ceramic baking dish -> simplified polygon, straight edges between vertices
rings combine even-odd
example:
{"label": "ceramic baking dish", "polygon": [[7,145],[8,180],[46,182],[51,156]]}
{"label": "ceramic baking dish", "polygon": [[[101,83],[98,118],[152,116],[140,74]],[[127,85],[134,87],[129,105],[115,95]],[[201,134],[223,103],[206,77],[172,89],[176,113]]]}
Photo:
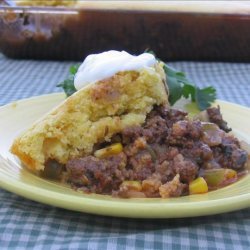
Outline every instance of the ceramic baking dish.
{"label": "ceramic baking dish", "polygon": [[0,6],[0,51],[8,57],[17,58],[49,59],[64,60],[81,60],[88,54],[112,49],[121,50],[126,50],[132,53],[140,53],[147,49],[153,50],[161,58],[167,60],[197,60],[230,61],[250,61],[250,3],[245,1],[147,1],[83,1],[71,7],[60,6],[52,7],[22,6],[16,7]]}

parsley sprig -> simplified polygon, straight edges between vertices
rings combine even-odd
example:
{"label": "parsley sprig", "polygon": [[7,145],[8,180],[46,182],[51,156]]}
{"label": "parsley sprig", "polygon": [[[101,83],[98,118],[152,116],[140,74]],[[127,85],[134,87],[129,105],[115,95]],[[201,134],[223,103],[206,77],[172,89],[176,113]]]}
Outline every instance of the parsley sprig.
{"label": "parsley sprig", "polygon": [[166,64],[164,64],[164,70],[166,74],[167,79],[167,83],[169,90],[169,101],[170,105],[174,105],[181,97],[183,97],[187,99],[190,98],[192,102],[196,103],[197,107],[198,105],[199,110],[204,110],[211,106],[211,104],[215,101],[216,97],[216,91],[214,87],[210,86],[204,88],[200,88],[190,82],[187,78],[184,72],[177,71]]}
{"label": "parsley sprig", "polygon": [[67,97],[73,94],[73,93],[77,91],[74,85],[74,78],[80,65],[81,64],[78,64],[70,66],[69,70],[69,74],[67,79],[66,79],[62,82],[57,85],[57,87],[62,87],[64,91],[67,96]]}
{"label": "parsley sprig", "polygon": [[[177,101],[183,97],[187,99],[190,98],[192,102],[196,104],[199,110],[204,110],[210,106],[215,101],[216,97],[216,91],[214,87],[210,86],[204,88],[200,88],[195,85],[188,80],[185,73],[177,70],[171,67],[164,63],[164,70],[166,74],[167,79],[167,83],[169,91],[169,102],[172,107]],[[74,78],[77,71],[80,65],[79,63],[75,65],[71,66],[69,70],[69,74],[68,78],[64,80],[64,81],[57,85],[57,87],[62,87],[66,95],[69,96],[73,94],[76,90],[74,86]]]}

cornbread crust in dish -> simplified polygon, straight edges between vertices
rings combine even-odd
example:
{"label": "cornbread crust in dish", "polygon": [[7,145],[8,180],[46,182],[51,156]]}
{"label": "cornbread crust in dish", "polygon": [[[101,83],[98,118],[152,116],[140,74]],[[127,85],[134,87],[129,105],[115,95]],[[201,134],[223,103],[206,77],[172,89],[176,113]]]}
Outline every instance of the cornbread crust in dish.
{"label": "cornbread crust in dish", "polygon": [[46,160],[53,159],[62,164],[66,164],[68,160],[74,158],[90,154],[93,150],[93,146],[104,141],[109,141],[113,135],[120,132],[125,128],[130,126],[143,124],[148,113],[152,110],[155,105],[165,105],[168,103],[167,94],[165,87],[165,75],[161,64],[157,64],[154,68],[132,71],[120,72],[109,78],[87,86],[77,92],[68,98],[61,104],[36,123],[15,140],[11,148],[11,152],[19,157],[20,160],[30,169],[34,171],[39,171],[44,170]]}
{"label": "cornbread crust in dish", "polygon": [[19,6],[73,6],[78,2],[77,0],[73,1],[65,0],[15,0],[14,2]]}

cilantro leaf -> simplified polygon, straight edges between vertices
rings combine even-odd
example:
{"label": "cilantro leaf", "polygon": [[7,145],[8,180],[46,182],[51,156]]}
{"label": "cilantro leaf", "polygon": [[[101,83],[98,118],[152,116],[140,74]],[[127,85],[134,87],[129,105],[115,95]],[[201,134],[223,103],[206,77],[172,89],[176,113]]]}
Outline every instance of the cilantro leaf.
{"label": "cilantro leaf", "polygon": [[195,102],[195,98],[196,90],[195,86],[194,86],[190,84],[184,84],[183,87],[183,98],[184,96],[187,100],[188,99],[190,95],[191,99],[192,100],[190,101]]}
{"label": "cilantro leaf", "polygon": [[185,82],[185,75],[183,72],[179,72],[174,69],[170,67],[166,64],[164,64],[164,70],[166,75],[168,88],[169,90],[169,101],[170,105],[174,105],[176,101],[177,101],[182,97],[183,93],[183,88],[182,83]]}
{"label": "cilantro leaf", "polygon": [[74,85],[74,78],[77,71],[80,65],[81,64],[75,64],[77,65],[72,65],[69,69],[69,75],[67,79],[66,79],[62,82],[57,85],[57,87],[62,87],[64,91],[67,96],[67,97],[71,95],[75,92],[77,91]]}
{"label": "cilantro leaf", "polygon": [[197,107],[198,105],[199,110],[203,110],[209,107],[215,101],[216,97],[216,90],[211,86],[201,89],[190,82],[187,78],[184,72],[181,72],[174,69],[170,67],[166,64],[164,64],[164,69],[167,79],[167,83],[169,90],[169,101],[170,105],[174,105],[182,96],[187,99],[190,98],[192,102],[196,103]]}
{"label": "cilantro leaf", "polygon": [[75,75],[77,73],[78,69],[80,66],[79,62],[78,64],[72,65],[69,70],[69,71],[71,75]]}
{"label": "cilantro leaf", "polygon": [[75,91],[76,93],[76,90],[74,84],[74,80],[68,78],[68,79],[65,80],[61,83],[56,86],[58,87],[62,87],[64,91],[67,96],[68,97],[74,93]]}
{"label": "cilantro leaf", "polygon": [[167,76],[167,83],[169,91],[169,94],[168,99],[170,104],[172,105],[181,98],[182,94],[182,86],[180,82],[174,77],[170,76]]}
{"label": "cilantro leaf", "polygon": [[202,88],[204,89],[196,88],[196,102],[200,110],[204,110],[211,106],[211,105],[214,101],[216,96],[216,91],[213,87],[209,86],[210,87]]}

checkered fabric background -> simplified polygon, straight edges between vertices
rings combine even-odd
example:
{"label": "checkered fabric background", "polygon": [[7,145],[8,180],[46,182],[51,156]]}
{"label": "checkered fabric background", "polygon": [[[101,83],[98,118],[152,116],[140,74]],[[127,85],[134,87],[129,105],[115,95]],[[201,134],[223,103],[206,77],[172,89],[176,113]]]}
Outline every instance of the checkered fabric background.
{"label": "checkered fabric background", "polygon": [[[110,249],[205,249],[222,249],[231,250],[250,249],[250,209],[218,215],[181,219],[161,219],[153,220],[125,219],[97,216],[76,212],[69,211],[33,202],[0,189],[0,249]],[[21,98],[61,91],[55,85],[66,77],[68,68],[73,62],[52,62],[42,61],[10,60],[0,55],[0,106]],[[190,79],[200,86],[212,85],[216,87],[219,99],[230,101],[250,107],[250,64],[183,62],[168,63],[177,69],[187,72]]]}

